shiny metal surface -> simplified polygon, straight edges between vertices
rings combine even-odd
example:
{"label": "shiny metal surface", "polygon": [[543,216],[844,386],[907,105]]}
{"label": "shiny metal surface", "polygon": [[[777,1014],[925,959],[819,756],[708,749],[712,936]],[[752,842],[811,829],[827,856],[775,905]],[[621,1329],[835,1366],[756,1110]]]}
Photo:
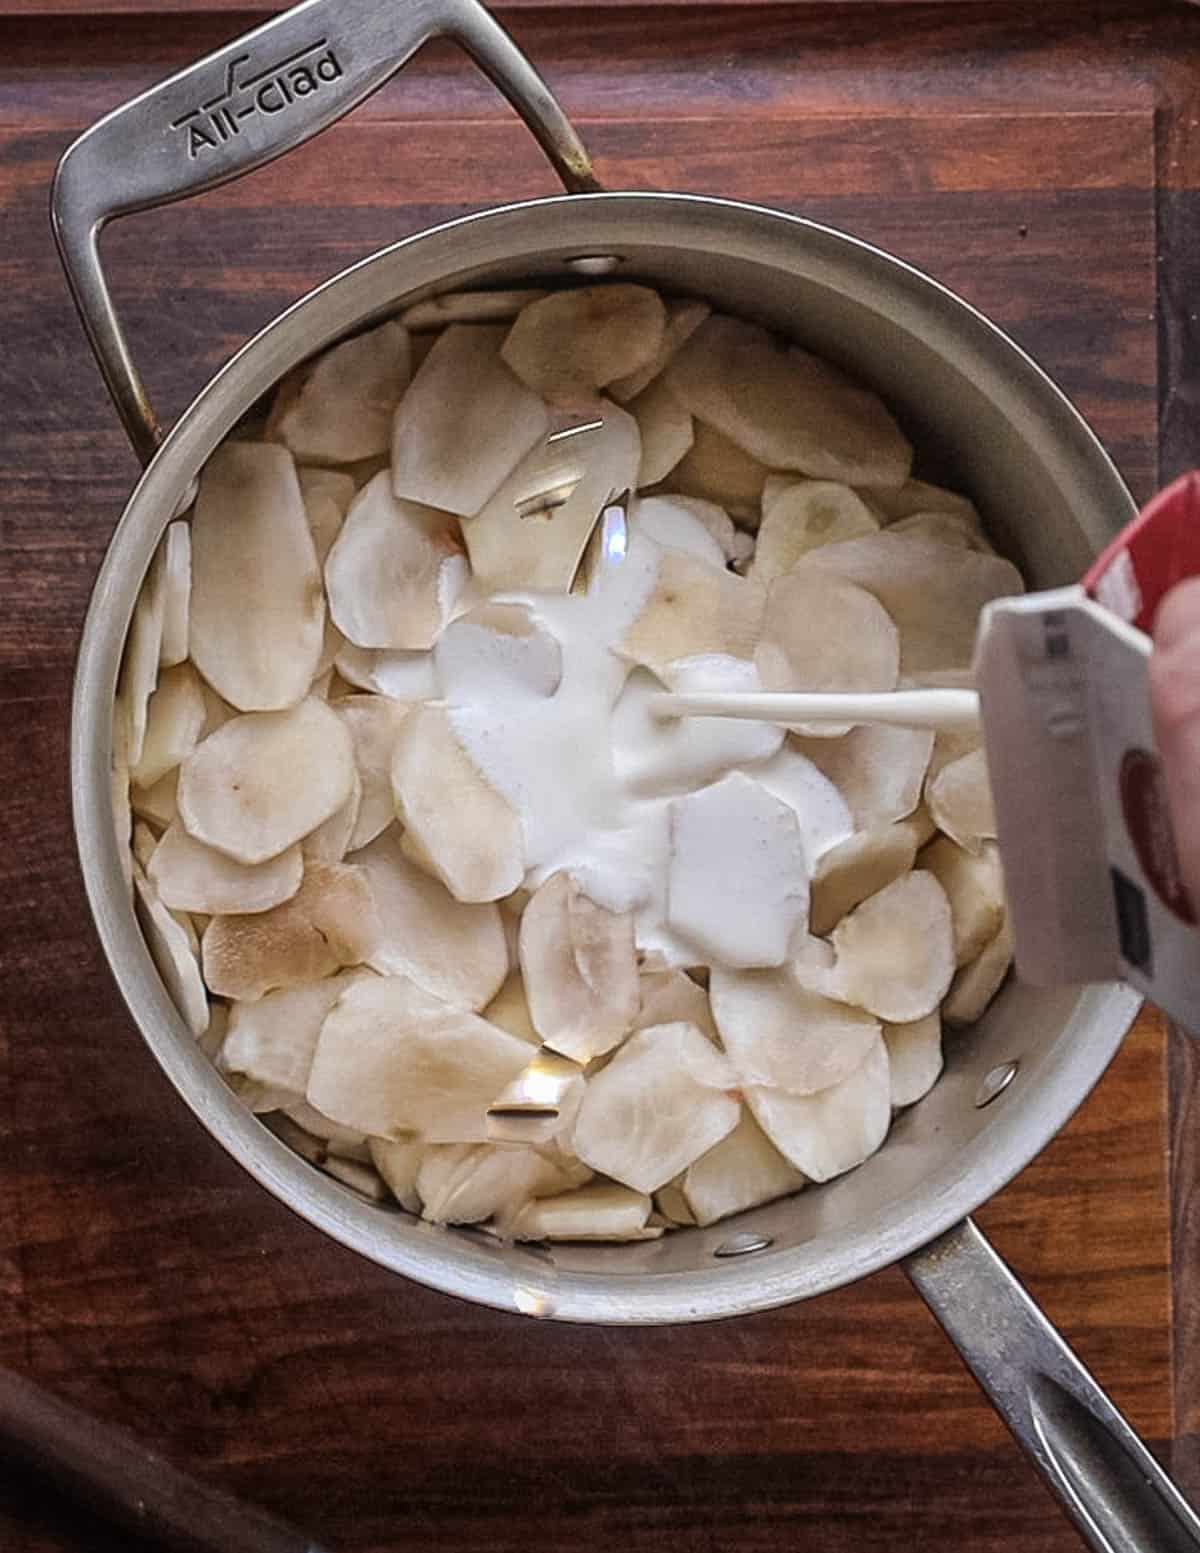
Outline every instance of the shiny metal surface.
{"label": "shiny metal surface", "polygon": [[1010,1061],[995,1068],[985,1075],[976,1093],[975,1102],[976,1107],[981,1109],[993,1103],[1007,1088],[1015,1078],[1019,1070],[1020,1065],[1018,1061]]}
{"label": "shiny metal surface", "polygon": [[1196,1553],[1200,1546],[1200,1521],[1129,1425],[970,1219],[954,1228],[906,1264],[912,1281],[1088,1545],[1099,1553]]}
{"label": "shiny metal surface", "polygon": [[[542,284],[612,273],[704,297],[782,332],[861,376],[890,402],[929,461],[925,472],[971,492],[1000,545],[1038,586],[1070,582],[1134,510],[1120,478],[1081,418],[1035,364],[986,319],[930,279],[873,247],[811,222],[737,202],[669,194],[579,194],[503,207],[436,228],[371,256],[298,302],[237,354],[164,438],[143,391],[100,270],[96,239],[104,220],[237,177],[333,122],[438,31],[457,37],[522,112],[570,190],[596,190],[585,151],[538,77],[475,0],[408,0],[393,13],[372,0],[309,0],[100,122],[67,152],[56,180],[53,220],[69,278],[107,382],[135,446],[149,465],[126,508],[100,570],[81,641],[72,712],[70,775],[84,881],[105,952],[133,1017],[171,1083],[217,1140],[261,1183],[317,1227],[385,1267],[449,1293],[526,1315],[617,1324],[671,1323],[737,1315],[825,1292],[900,1260],[1077,1526],[1100,1553],[1197,1547],[1197,1522],[1143,1447],[966,1217],[1019,1171],[1071,1116],[1113,1056],[1139,1004],[1131,990],[1106,986],[1041,993],[1011,982],[975,1029],[948,1048],[946,1073],[923,1102],[899,1116],[881,1153],[847,1176],[713,1227],[634,1246],[507,1247],[478,1232],[440,1229],[359,1197],[301,1159],[238,1102],[189,1034],[151,963],[122,879],[109,797],[113,694],[134,601],[164,525],[184,508],[208,453],[291,367],[335,341],[413,303],[456,288]],[[216,118],[232,96],[316,50],[335,60],[295,114],[248,111],[243,130]],[[198,124],[218,142],[180,157],[178,137]]]}
{"label": "shiny metal surface", "polygon": [[114,307],[99,256],[99,236],[107,221],[219,186],[291,150],[336,121],[384,83],[428,40],[443,35],[458,41],[519,112],[570,192],[598,188],[585,148],[537,72],[478,0],[409,0],[385,5],[376,0],[304,0],[298,5],[173,76],[100,120],[71,146],[59,165],[51,198],[52,225],[74,298],[117,410],[144,464],[164,437]]}
{"label": "shiny metal surface", "polygon": [[[435,1229],[358,1198],[299,1159],[239,1104],[198,1049],[162,989],[137,928],[121,878],[108,798],[113,690],[133,603],[158,537],[209,452],[290,367],[335,339],[416,300],[458,287],[555,281],[573,275],[567,261],[587,252],[620,254],[623,274],[698,294],[775,326],[853,369],[891,399],[918,443],[930,447],[940,469],[974,493],[997,536],[1040,584],[1068,580],[1133,511],[1129,495],[1089,430],[1049,380],[994,326],[934,282],[866,244],[797,218],[734,202],[679,195],[599,194],[507,206],[433,229],[365,260],[290,308],[223,368],[182,417],[136,488],[102,565],[80,647],[70,750],[77,830],[87,890],[108,958],[135,1019],[169,1078],[207,1127],[261,1183],[335,1238],[396,1271],[465,1298],[568,1320],[651,1324],[727,1316],[825,1292],[905,1256],[950,1228],[1011,1178],[1062,1126],[1107,1066],[1138,1006],[1128,989],[1100,987],[1046,993],[1011,984],[970,1037],[953,1043],[945,1076],[921,1104],[900,1116],[882,1153],[842,1179],[725,1224],[631,1247],[562,1246],[549,1255],[501,1247],[482,1235]],[[981,1112],[974,1099],[987,1073],[1016,1058],[1021,1070],[1003,1095]],[[714,1260],[715,1249],[739,1232],[772,1238],[771,1248],[753,1257]]]}

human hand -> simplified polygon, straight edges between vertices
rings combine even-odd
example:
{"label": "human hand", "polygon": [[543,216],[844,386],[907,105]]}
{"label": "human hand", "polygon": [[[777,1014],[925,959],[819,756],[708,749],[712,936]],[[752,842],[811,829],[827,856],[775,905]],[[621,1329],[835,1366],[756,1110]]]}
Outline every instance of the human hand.
{"label": "human hand", "polygon": [[1153,623],[1154,648],[1149,662],[1149,687],[1156,742],[1163,765],[1169,805],[1183,879],[1194,905],[1200,913],[1200,578],[1191,578],[1175,586],[1162,600]]}

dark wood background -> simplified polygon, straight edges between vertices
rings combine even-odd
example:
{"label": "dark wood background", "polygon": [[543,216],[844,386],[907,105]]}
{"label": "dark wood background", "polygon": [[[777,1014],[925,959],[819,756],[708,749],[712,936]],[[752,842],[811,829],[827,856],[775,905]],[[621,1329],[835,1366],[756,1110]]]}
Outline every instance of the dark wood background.
{"label": "dark wood background", "polygon": [[[75,133],[106,109],[253,23],[234,0],[0,0],[0,1320],[0,1359],[219,1484],[278,1510],[347,1551],[437,1547],[460,1553],[686,1547],[869,1553],[902,1545],[1039,1553],[1071,1545],[1073,1537],[898,1272],[800,1307],[706,1328],[616,1332],[537,1324],[478,1309],[400,1282],[319,1237],[242,1176],[176,1102],[130,1025],[104,970],[75,872],[65,774],[70,663],[91,580],[135,473],[66,298],[48,235],[45,196],[55,160]],[[699,190],[759,200],[835,222],[920,264],[989,312],[1050,369],[1093,421],[1139,498],[1200,457],[1200,12],[1163,0],[634,6],[561,0],[502,13],[578,121],[608,185]],[[119,298],[163,409],[173,415],[238,342],[302,290],[372,248],[455,212],[554,187],[533,145],[484,81],[440,46],[324,139],[234,188],[115,229],[107,245]],[[1147,1012],[1090,1102],[1041,1158],[979,1215],[999,1248],[1193,1495],[1200,1495],[1196,1060],[1187,1041]],[[61,1553],[128,1547],[0,1466],[0,1548]]]}

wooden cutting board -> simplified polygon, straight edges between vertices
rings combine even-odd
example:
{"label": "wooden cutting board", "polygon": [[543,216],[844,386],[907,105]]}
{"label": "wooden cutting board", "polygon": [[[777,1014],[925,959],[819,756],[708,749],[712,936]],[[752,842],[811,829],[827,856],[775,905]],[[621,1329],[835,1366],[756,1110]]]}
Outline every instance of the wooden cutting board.
{"label": "wooden cutting board", "polygon": [[[398,1281],[324,1240],[250,1182],[184,1112],[132,1030],[95,946],[73,859],[65,765],[71,660],[91,581],[135,473],[68,303],[45,225],[46,189],[58,154],[87,121],[236,31],[237,19],[192,8],[55,18],[56,3],[0,0],[0,795],[0,1127],[6,1173],[0,1200],[0,1359],[152,1444],[204,1477],[280,1511],[345,1549],[549,1550],[808,1547],[838,1553],[912,1545],[1026,1553],[1068,1546],[1071,1535],[898,1272],[793,1309],[703,1328],[611,1332],[534,1323],[477,1309]],[[608,187],[701,190],[775,205],[844,227],[927,269],[1006,326],[1081,405],[1139,498],[1199,456],[1191,297],[1200,296],[1193,78],[1200,81],[1200,16],[1170,4],[1035,5],[986,3],[522,10],[510,22],[575,116]],[[239,342],[310,285],[372,249],[458,212],[554,190],[536,148],[485,84],[448,49],[437,48],[328,136],[237,187],[114,228],[106,243],[117,294],[158,401],[172,416]],[[1084,1110],[980,1219],[1138,1428],[1189,1472],[1200,1399],[1189,1343],[1198,1252],[1193,1224],[1190,1047],[1174,1038],[1168,1115],[1167,1034],[1147,1013]],[[0,1480],[0,1546],[50,1553],[127,1546],[21,1484]]]}

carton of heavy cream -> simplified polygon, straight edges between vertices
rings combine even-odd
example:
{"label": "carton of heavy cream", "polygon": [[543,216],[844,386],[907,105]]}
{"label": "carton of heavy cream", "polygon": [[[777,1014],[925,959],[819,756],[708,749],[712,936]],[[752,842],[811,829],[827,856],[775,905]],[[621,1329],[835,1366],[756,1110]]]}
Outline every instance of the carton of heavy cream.
{"label": "carton of heavy cream", "polygon": [[1200,940],[1193,905],[1179,875],[1173,832],[1152,728],[1147,679],[1154,611],[1173,582],[1200,573],[1200,473],[1192,473],[1161,493],[1107,549],[1079,585],[991,603],[981,618],[974,665],[1020,977],[1036,986],[1124,979],[1193,1031],[1200,1032]]}

